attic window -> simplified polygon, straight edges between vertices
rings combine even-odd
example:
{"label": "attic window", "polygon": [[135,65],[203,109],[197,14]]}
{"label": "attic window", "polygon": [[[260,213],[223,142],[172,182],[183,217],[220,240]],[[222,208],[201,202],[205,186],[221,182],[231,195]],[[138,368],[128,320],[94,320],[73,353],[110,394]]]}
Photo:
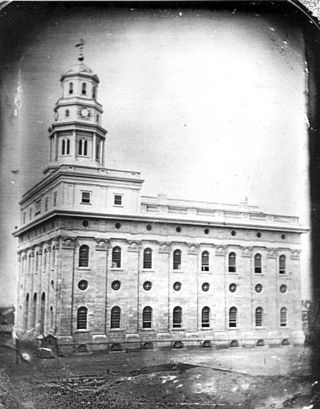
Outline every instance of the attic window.
{"label": "attic window", "polygon": [[122,195],[114,195],[114,205],[121,206],[122,204]]}
{"label": "attic window", "polygon": [[90,204],[91,200],[90,193],[89,191],[82,191],[82,198],[81,203],[84,204]]}

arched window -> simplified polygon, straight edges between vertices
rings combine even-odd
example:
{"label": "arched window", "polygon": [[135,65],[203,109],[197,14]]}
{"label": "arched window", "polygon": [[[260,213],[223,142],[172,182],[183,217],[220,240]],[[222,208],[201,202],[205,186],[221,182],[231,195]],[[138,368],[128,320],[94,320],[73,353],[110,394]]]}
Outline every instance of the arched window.
{"label": "arched window", "polygon": [[257,253],[256,255],[255,253],[254,260],[254,272],[257,273],[262,273],[262,259],[261,254]]}
{"label": "arched window", "polygon": [[231,272],[236,272],[236,254],[234,252],[230,252],[228,256],[228,271]]}
{"label": "arched window", "polygon": [[112,268],[121,268],[121,248],[117,246],[113,248],[112,253]]}
{"label": "arched window", "polygon": [[53,308],[54,307],[50,306],[50,329],[55,329],[53,328],[54,326],[54,321]]}
{"label": "arched window", "polygon": [[69,94],[73,94],[73,84],[71,81],[69,84]]}
{"label": "arched window", "polygon": [[88,152],[87,151],[88,145],[88,141],[86,140],[84,140],[83,145],[83,155],[86,156]]}
{"label": "arched window", "polygon": [[143,328],[151,328],[152,326],[152,308],[148,306],[143,309]]}
{"label": "arched window", "polygon": [[85,156],[87,156],[88,152],[88,142],[87,140],[83,138],[84,139],[80,139],[78,143],[78,155]]}
{"label": "arched window", "polygon": [[98,139],[97,138],[96,145],[96,160],[99,161],[100,159],[100,149],[101,141]]}
{"label": "arched window", "polygon": [[210,327],[210,308],[206,306],[202,308],[201,325],[203,329],[204,328]]}
{"label": "arched window", "polygon": [[280,255],[279,260],[279,274],[285,274],[286,272],[286,256],[284,255]]}
{"label": "arched window", "polygon": [[113,329],[120,328],[121,316],[121,311],[120,307],[116,306],[111,309],[111,328]]}
{"label": "arched window", "polygon": [[65,155],[66,151],[66,143],[65,139],[62,139],[61,152],[62,155]]}
{"label": "arched window", "polygon": [[201,257],[201,270],[204,271],[209,271],[209,252],[207,251],[203,251]]}
{"label": "arched window", "polygon": [[68,117],[70,116],[70,112],[69,109],[66,109],[65,112],[65,116]]}
{"label": "arched window", "polygon": [[178,249],[173,252],[173,269],[176,270],[181,270],[181,250]]}
{"label": "arched window", "polygon": [[81,90],[82,95],[86,95],[87,88],[87,84],[86,83],[82,83],[82,92]]}
{"label": "arched window", "polygon": [[150,248],[146,248],[143,253],[143,268],[146,269],[151,269],[152,267],[152,250]]}
{"label": "arched window", "polygon": [[79,308],[77,312],[77,329],[87,329],[87,315],[88,311],[86,307],[83,306]]}
{"label": "arched window", "polygon": [[92,91],[92,98],[95,99],[96,99],[96,86],[93,86]]}
{"label": "arched window", "polygon": [[34,293],[32,307],[32,311],[31,320],[30,325],[31,323],[31,328],[35,328],[36,327],[36,323],[37,307],[37,293]]}
{"label": "arched window", "polygon": [[40,318],[40,333],[43,334],[44,334],[45,324],[45,294],[43,291],[41,298]]}
{"label": "arched window", "polygon": [[29,310],[29,293],[27,293],[25,302],[24,319],[24,329],[27,330],[28,330],[28,326]]}
{"label": "arched window", "polygon": [[173,328],[181,328],[182,326],[182,308],[178,306],[173,309]]}
{"label": "arched window", "polygon": [[280,326],[282,327],[286,327],[287,325],[287,309],[286,307],[282,307],[280,310]]}
{"label": "arched window", "polygon": [[82,149],[83,141],[81,138],[78,143],[78,154],[81,155],[82,155]]}
{"label": "arched window", "polygon": [[36,266],[35,267],[37,272],[39,268],[39,253],[37,250],[36,255]]}
{"label": "arched window", "polygon": [[46,248],[44,251],[43,269],[45,271],[46,271],[47,265],[47,254],[48,250]]}
{"label": "arched window", "polygon": [[32,256],[31,252],[28,256],[28,273],[31,273],[32,269]]}
{"label": "arched window", "polygon": [[263,324],[263,311],[262,307],[257,307],[255,311],[255,326],[257,327],[261,327]]}
{"label": "arched window", "polygon": [[67,139],[66,144],[66,153],[67,155],[70,154],[70,141],[71,140]]}
{"label": "arched window", "polygon": [[233,328],[237,327],[237,308],[235,307],[231,307],[229,310],[229,328]]}
{"label": "arched window", "polygon": [[86,245],[82,245],[79,250],[79,267],[88,267],[89,263],[89,247]]}

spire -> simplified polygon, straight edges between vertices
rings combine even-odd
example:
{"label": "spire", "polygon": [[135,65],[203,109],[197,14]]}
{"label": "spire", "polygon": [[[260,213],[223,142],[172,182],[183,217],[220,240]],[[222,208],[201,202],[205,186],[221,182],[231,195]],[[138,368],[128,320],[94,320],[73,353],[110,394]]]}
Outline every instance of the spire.
{"label": "spire", "polygon": [[85,43],[84,39],[81,38],[77,44],[74,46],[77,48],[79,48],[79,54],[78,59],[81,63],[82,62],[84,61],[84,57],[83,50]]}

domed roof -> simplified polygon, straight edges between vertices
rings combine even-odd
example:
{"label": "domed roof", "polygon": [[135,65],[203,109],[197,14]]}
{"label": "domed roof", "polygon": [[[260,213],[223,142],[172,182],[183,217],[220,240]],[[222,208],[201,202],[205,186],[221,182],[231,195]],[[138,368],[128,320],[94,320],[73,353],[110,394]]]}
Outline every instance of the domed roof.
{"label": "domed roof", "polygon": [[81,61],[76,64],[63,73],[61,77],[61,81],[65,78],[69,76],[73,76],[78,75],[85,76],[93,78],[98,82],[99,82],[99,80],[96,74],[94,74],[92,70],[85,64]]}

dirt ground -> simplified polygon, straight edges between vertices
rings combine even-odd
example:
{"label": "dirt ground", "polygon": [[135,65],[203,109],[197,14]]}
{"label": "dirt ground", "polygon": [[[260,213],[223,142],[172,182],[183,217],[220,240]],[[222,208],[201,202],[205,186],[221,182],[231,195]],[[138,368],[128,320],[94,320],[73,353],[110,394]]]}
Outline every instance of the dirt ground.
{"label": "dirt ground", "polygon": [[107,409],[152,408],[218,408],[273,409],[288,408],[313,409],[320,408],[320,386],[317,379],[310,377],[310,350],[300,347],[290,347],[272,348],[264,347],[251,349],[239,348],[217,349],[165,350],[123,353],[119,352],[97,355],[83,355],[45,359],[34,358],[30,363],[21,361],[16,366],[14,352],[10,350],[0,351],[0,408],[12,409],[33,408],[37,409],[66,408],[82,409],[87,408]]}

